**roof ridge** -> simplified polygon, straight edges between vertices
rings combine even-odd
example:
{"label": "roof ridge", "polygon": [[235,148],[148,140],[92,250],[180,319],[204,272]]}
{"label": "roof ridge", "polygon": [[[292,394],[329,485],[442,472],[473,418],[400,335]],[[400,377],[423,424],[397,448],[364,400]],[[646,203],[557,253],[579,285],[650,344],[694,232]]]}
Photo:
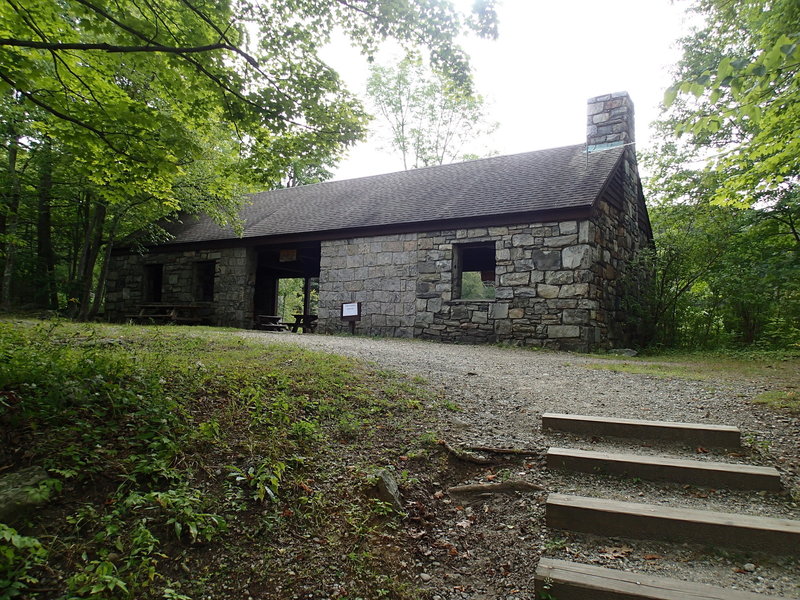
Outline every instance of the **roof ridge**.
{"label": "roof ridge", "polygon": [[492,156],[465,160],[456,162],[405,169],[376,174],[344,179],[336,179],[285,188],[278,188],[259,191],[254,193],[253,196],[276,192],[287,192],[319,186],[327,186],[349,182],[353,182],[375,178],[383,178],[394,175],[415,174],[432,171],[432,170],[453,168],[458,166],[511,158],[548,152],[571,149],[578,147],[586,147],[586,142],[581,143],[509,154],[500,154]]}

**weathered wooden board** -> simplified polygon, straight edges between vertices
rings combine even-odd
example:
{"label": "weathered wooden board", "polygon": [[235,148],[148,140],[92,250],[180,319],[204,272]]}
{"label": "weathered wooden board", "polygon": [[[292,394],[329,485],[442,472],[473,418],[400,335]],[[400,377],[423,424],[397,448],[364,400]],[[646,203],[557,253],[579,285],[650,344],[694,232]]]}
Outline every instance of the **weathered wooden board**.
{"label": "weathered wooden board", "polygon": [[547,454],[547,467],[553,469],[563,469],[587,473],[604,474],[633,477],[650,480],[663,480],[716,488],[779,491],[781,487],[780,475],[775,468],[748,465],[630,454],[587,451],[563,448],[549,448]]}
{"label": "weathered wooden board", "polygon": [[763,595],[645,574],[633,573],[567,561],[543,558],[539,563],[535,576],[535,588],[538,595],[545,591],[558,600],[637,600],[641,599],[662,600],[749,600],[764,599]]}
{"label": "weathered wooden board", "polygon": [[651,421],[595,416],[553,413],[543,413],[542,418],[542,428],[586,435],[620,437],[667,441],[712,447],[735,448],[741,446],[741,434],[739,428],[732,426],[660,421]]}
{"label": "weathered wooden board", "polygon": [[800,521],[661,506],[559,494],[549,494],[546,505],[546,522],[548,527],[602,535],[696,543],[745,549],[753,549],[779,554],[800,554]]}

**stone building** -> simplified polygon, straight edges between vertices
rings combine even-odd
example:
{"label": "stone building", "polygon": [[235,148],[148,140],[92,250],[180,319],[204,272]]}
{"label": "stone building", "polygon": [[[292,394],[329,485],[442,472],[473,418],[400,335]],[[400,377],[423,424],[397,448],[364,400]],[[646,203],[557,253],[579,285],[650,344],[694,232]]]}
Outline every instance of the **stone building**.
{"label": "stone building", "polygon": [[375,176],[265,192],[253,195],[241,214],[244,225],[243,236],[216,225],[207,217],[186,217],[171,228],[173,239],[142,254],[123,249],[114,254],[108,278],[106,313],[111,320],[122,320],[144,302],[200,303],[209,321],[223,326],[252,327],[257,314],[276,314],[277,283],[281,278],[298,277],[318,284],[320,332],[348,331],[341,314],[343,303],[361,302],[361,317],[354,330],[361,334],[432,339],[453,342],[499,342],[580,350],[624,344],[626,339],[622,276],[636,252],[653,241],[635,158],[633,106],[626,92],[589,99],[587,141],[576,145]]}

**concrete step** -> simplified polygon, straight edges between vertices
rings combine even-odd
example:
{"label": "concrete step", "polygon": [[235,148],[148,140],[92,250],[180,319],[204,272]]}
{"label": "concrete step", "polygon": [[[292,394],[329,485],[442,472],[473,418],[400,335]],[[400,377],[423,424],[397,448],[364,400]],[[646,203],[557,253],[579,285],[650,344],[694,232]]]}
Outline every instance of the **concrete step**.
{"label": "concrete step", "polygon": [[780,475],[775,468],[707,461],[678,459],[643,455],[588,451],[564,448],[549,448],[547,454],[547,467],[553,469],[562,469],[595,474],[606,474],[633,477],[649,480],[663,480],[715,488],[779,491],[781,487]]}
{"label": "concrete step", "polygon": [[800,521],[652,505],[561,494],[549,494],[546,504],[546,523],[548,527],[602,535],[681,542],[691,542],[709,545],[758,550],[776,554],[800,555]]}
{"label": "concrete step", "polygon": [[741,434],[739,428],[731,426],[659,421],[651,421],[595,416],[553,413],[543,413],[542,418],[542,428],[586,435],[622,437],[666,441],[711,447],[735,448],[741,446]]}
{"label": "concrete step", "polygon": [[541,558],[535,576],[535,589],[538,597],[547,598],[551,597],[560,600],[628,600],[641,599],[664,600],[749,600],[764,599],[763,595],[690,582],[640,573],[633,573],[561,560]]}

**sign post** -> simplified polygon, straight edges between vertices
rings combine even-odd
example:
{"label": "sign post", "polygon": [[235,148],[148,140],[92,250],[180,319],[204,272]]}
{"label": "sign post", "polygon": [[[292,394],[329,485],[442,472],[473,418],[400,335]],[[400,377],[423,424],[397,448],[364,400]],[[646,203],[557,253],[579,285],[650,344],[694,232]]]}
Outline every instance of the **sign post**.
{"label": "sign post", "polygon": [[361,302],[354,302],[350,303],[343,303],[341,309],[341,320],[349,322],[350,330],[351,334],[355,334],[355,326],[356,322],[361,320]]}

